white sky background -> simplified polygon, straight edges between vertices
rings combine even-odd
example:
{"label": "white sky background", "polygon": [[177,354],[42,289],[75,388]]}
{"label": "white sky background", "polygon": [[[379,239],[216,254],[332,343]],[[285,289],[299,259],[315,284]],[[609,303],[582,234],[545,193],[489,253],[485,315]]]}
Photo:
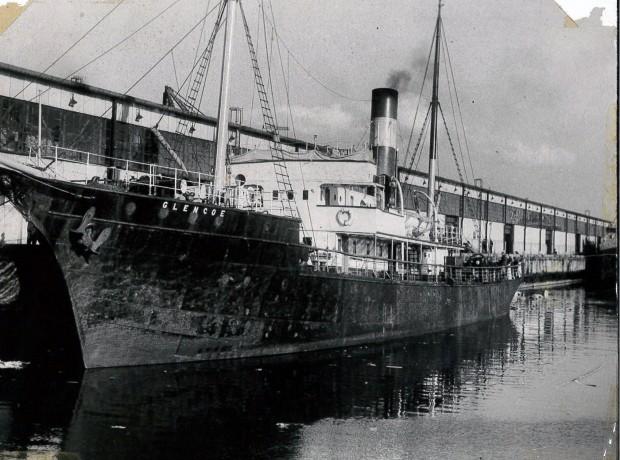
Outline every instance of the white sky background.
{"label": "white sky background", "polygon": [[[602,212],[613,198],[604,190],[611,158],[615,164],[615,142],[607,139],[615,129],[610,116],[616,102],[616,80],[615,3],[611,1],[559,0],[558,5],[551,0],[445,0],[442,14],[475,174],[488,186],[499,191],[579,211],[591,210],[593,215],[610,218]],[[406,146],[434,26],[437,0],[271,0],[278,33],[294,57],[288,56],[284,48],[281,68],[274,41],[272,71],[279,124],[293,126],[287,116],[282,66],[290,85],[290,100],[297,137],[311,140],[316,132],[320,143],[356,143],[367,138],[371,88],[385,86],[392,71],[406,71],[412,79],[400,89],[399,119],[403,141]],[[43,70],[107,12],[116,2],[108,0],[37,0],[0,36],[1,61],[35,70]],[[79,73],[87,83],[123,93],[201,17],[209,0],[183,0],[135,37]],[[172,0],[128,0],[48,72],[63,78],[140,26],[170,4]],[[245,122],[260,126],[256,106],[251,112],[253,83],[240,20],[237,24],[231,104],[245,107]],[[176,86],[170,55],[129,94],[160,102],[164,84]],[[244,0],[244,6],[262,63],[263,78],[267,80],[263,29],[257,36],[260,15],[259,0]],[[190,68],[199,39],[200,27],[173,52],[180,80]],[[215,115],[220,54],[215,52],[202,111]],[[457,178],[446,137],[440,138],[440,175]],[[447,118],[452,120],[447,88],[443,82],[439,92]],[[350,98],[344,98],[327,91],[296,64],[296,59],[327,87]],[[578,27],[568,27],[562,9],[576,20]],[[588,19],[593,6],[606,7],[599,23],[600,11]],[[422,102],[423,114],[428,103],[427,84]],[[208,20],[204,33],[210,34],[214,14]],[[426,169],[426,150],[419,167]],[[271,9],[264,10],[271,19]]]}
{"label": "white sky background", "polygon": [[605,10],[602,16],[602,24],[608,26],[615,26],[617,22],[617,2],[613,0],[555,0],[561,7],[572,19],[577,20],[583,18],[588,17],[594,7],[603,7]]}

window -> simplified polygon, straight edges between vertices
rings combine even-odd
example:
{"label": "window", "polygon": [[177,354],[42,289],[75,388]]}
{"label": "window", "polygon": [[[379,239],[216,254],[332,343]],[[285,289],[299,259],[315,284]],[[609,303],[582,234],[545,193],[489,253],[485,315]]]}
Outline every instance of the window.
{"label": "window", "polygon": [[287,196],[288,200],[293,200],[294,198],[294,192],[290,190],[288,191],[287,192]]}
{"label": "window", "polygon": [[235,181],[236,185],[241,186],[245,184],[246,180],[245,176],[243,174],[239,174],[235,177]]}
{"label": "window", "polygon": [[445,223],[446,227],[450,226],[455,228],[459,226],[459,216],[447,215],[445,217]]}
{"label": "window", "polygon": [[357,254],[357,241],[355,240],[353,240],[353,249],[352,254]]}
{"label": "window", "polygon": [[303,190],[302,195],[302,199],[304,200],[308,200],[308,190]]}
{"label": "window", "polygon": [[338,251],[342,251],[342,238],[340,237],[338,237],[337,242],[337,249]]}
{"label": "window", "polygon": [[370,255],[371,253],[371,242],[368,240],[366,243],[366,255]]}
{"label": "window", "polygon": [[312,238],[310,237],[303,237],[303,241],[302,239],[303,244],[310,246],[312,246]]}
{"label": "window", "polygon": [[275,201],[279,200],[278,199],[278,192],[277,190],[273,190],[272,195],[272,199]]}

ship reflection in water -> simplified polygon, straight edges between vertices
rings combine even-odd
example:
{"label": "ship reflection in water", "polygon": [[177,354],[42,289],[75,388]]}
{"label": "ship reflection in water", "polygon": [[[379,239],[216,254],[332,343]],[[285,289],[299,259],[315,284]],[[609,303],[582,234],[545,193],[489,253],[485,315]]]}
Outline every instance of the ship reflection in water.
{"label": "ship reflection in water", "polygon": [[22,369],[0,369],[0,457],[17,458],[108,459],[229,458],[294,459],[519,458],[602,458],[613,458],[618,441],[613,436],[618,324],[614,301],[597,300],[581,288],[524,293],[515,301],[509,318],[391,344],[264,360],[116,369],[92,370],[75,375],[67,370],[44,371],[31,364]]}

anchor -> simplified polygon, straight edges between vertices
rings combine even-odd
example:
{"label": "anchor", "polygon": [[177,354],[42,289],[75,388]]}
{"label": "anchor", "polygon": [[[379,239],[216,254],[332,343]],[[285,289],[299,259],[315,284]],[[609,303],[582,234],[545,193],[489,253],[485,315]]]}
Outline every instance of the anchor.
{"label": "anchor", "polygon": [[95,207],[90,207],[83,216],[81,223],[76,229],[70,230],[70,238],[76,252],[80,253],[86,256],[93,254],[97,255],[101,246],[106,242],[111,233],[111,229],[107,227],[100,232],[96,238],[94,238],[95,230],[95,225],[92,221],[95,215],[96,210]]}

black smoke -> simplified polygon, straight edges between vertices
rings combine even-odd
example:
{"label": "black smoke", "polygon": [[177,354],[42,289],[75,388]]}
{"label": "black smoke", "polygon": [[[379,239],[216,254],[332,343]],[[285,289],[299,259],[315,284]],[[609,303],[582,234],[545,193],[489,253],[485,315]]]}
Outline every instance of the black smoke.
{"label": "black smoke", "polygon": [[395,69],[390,72],[386,81],[386,86],[401,92],[412,92],[416,93],[420,90],[427,61],[427,50],[418,49],[414,51],[410,65],[407,68]]}
{"label": "black smoke", "polygon": [[406,70],[393,70],[389,75],[386,84],[387,87],[394,89],[400,92],[407,91],[412,80],[412,76],[410,72]]}

